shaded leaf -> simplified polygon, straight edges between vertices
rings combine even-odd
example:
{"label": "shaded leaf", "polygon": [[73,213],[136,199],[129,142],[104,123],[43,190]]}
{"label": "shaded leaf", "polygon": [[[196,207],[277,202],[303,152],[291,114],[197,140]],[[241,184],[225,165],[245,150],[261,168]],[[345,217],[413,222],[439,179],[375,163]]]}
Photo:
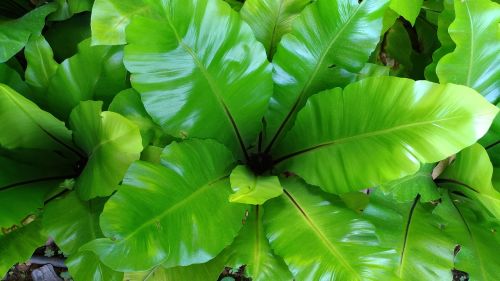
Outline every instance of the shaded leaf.
{"label": "shaded leaf", "polygon": [[49,3],[31,11],[20,18],[6,21],[0,21],[0,40],[2,43],[0,46],[0,63],[4,62],[13,56],[23,48],[28,41],[31,34],[40,34],[45,24],[45,17],[56,9],[56,4]]}
{"label": "shaded leaf", "polygon": [[[90,21],[90,14],[86,13],[82,13],[73,16],[67,20],[56,22],[51,22],[50,28],[45,29],[43,34],[50,45],[54,53],[54,57],[57,62],[61,62],[66,59],[71,57],[78,52],[78,44],[91,36]],[[64,33],[64,37],[60,35]]]}
{"label": "shaded leaf", "polygon": [[69,121],[70,125],[73,130],[73,138],[75,142],[80,148],[84,150],[87,156],[85,167],[76,181],[75,187],[80,197],[85,200],[99,196],[107,196],[117,189],[130,164],[134,161],[139,159],[143,147],[139,129],[136,125],[124,117],[116,113],[107,111],[101,112],[102,102],[86,101],[81,103],[71,113]]}
{"label": "shaded leaf", "polygon": [[[417,172],[421,162],[432,163],[443,159],[470,145],[485,134],[498,110],[476,92],[468,87],[450,84],[446,85],[433,84],[427,81],[413,81],[408,79],[392,77],[367,78],[349,85],[343,90],[336,88],[311,97],[297,119],[296,123],[276,149],[274,157],[275,161],[281,168],[295,173],[303,178],[310,184],[320,186],[323,190],[339,194],[379,185]],[[456,102],[450,104],[450,98]],[[358,171],[363,166],[363,173]]]}
{"label": "shaded leaf", "polygon": [[248,23],[252,29],[258,41],[260,41],[264,46],[268,55],[268,58],[271,60],[276,50],[276,48],[283,35],[289,33],[292,28],[292,24],[294,20],[304,8],[304,7],[312,2],[311,0],[246,0],[240,12],[242,19]]}
{"label": "shaded leaf", "polygon": [[25,75],[26,83],[28,83],[36,94],[39,101],[46,101],[46,93],[50,80],[55,73],[58,67],[58,63],[53,59],[53,52],[49,44],[41,34],[36,36],[32,36],[26,45],[24,52],[26,58],[27,64]]}
{"label": "shaded leaf", "polygon": [[4,84],[12,88],[12,89],[26,97],[30,98],[32,97],[31,92],[28,86],[23,80],[19,73],[17,72],[11,67],[6,63],[1,63],[0,66],[0,83]]}
{"label": "shaded leaf", "polygon": [[54,13],[50,15],[49,20],[65,20],[73,16],[74,14],[91,10],[94,0],[54,0],[58,5],[58,9]]}
{"label": "shaded leaf", "polygon": [[319,0],[307,6],[295,21],[291,32],[283,37],[273,58],[275,90],[269,105],[269,111],[266,115],[267,130],[265,134],[268,152],[272,146],[293,123],[297,111],[303,107],[309,96],[326,89],[336,86],[332,66],[337,66],[353,73],[358,72],[362,68],[379,41],[384,13],[388,4],[388,0],[360,2],[349,0]]}
{"label": "shaded leaf", "polygon": [[[132,86],[140,93],[146,109],[156,123],[172,136],[184,138],[191,137],[216,139],[233,151],[244,151],[238,155],[244,155],[247,147],[255,140],[260,129],[259,121],[267,108],[269,99],[272,93],[271,68],[266,59],[265,52],[261,44],[257,42],[251,30],[227,4],[220,1],[194,0],[171,0],[156,4],[153,8],[159,14],[155,17],[136,16],[127,29],[127,39],[129,43],[125,48],[125,63],[132,76]],[[151,30],[151,26],[158,27]]]}
{"label": "shaded leaf", "polygon": [[228,176],[234,162],[233,156],[223,145],[211,140],[192,140],[179,143],[173,143],[165,148],[161,157],[161,165],[136,160],[129,169],[121,187],[108,201],[101,216],[101,227],[105,236],[112,239],[98,239],[87,245],[83,250],[93,250],[107,266],[119,271],[136,271],[149,270],[158,265],[169,267],[207,262],[219,254],[234,238],[241,227],[245,205],[229,203],[227,199],[231,192]]}
{"label": "shaded leaf", "polygon": [[305,184],[296,178],[281,182],[286,192],[281,197],[271,200],[265,205],[264,222],[267,237],[274,252],[283,258],[296,280],[379,280],[383,278],[387,279],[391,274],[394,251],[384,249],[379,247],[379,243],[373,225],[362,219],[354,212],[344,207],[337,198]]}
{"label": "shaded leaf", "polygon": [[229,196],[229,201],[232,202],[260,205],[270,199],[281,195],[283,192],[280,182],[277,176],[268,176],[256,175],[249,169],[246,166],[240,165],[233,169],[230,176],[230,183],[234,193]]}
{"label": "shaded leaf", "polygon": [[500,53],[500,35],[498,23],[500,20],[500,5],[489,0],[455,0],[454,4],[455,10],[455,19],[448,29],[450,36],[456,45],[456,47],[453,52],[444,56],[439,62],[436,68],[437,75],[440,83],[452,83],[466,85],[476,90],[484,96],[489,102],[496,103],[500,101],[500,56],[497,55]]}

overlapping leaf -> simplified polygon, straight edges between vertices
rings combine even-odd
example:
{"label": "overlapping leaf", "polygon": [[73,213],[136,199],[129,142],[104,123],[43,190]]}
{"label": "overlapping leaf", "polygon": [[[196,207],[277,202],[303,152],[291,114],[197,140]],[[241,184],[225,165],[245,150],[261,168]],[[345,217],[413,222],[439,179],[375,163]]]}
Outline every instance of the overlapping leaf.
{"label": "overlapping leaf", "polygon": [[275,83],[275,90],[269,105],[269,111],[266,115],[266,137],[269,149],[293,123],[296,113],[305,103],[308,97],[320,91],[336,86],[335,79],[331,79],[337,66],[351,72],[359,71],[377,45],[382,27],[382,20],[388,1],[364,1],[360,3],[349,0],[320,0],[306,7],[296,20],[291,32],[283,37],[273,60],[274,70],[273,79]]}
{"label": "overlapping leaf", "polygon": [[272,198],[277,197],[282,194],[283,191],[277,176],[270,176],[256,175],[249,169],[243,165],[239,165],[231,172],[230,179],[231,187],[234,192],[229,198],[230,202],[244,203],[249,204],[260,205]]}
{"label": "overlapping leaf", "polygon": [[440,83],[454,83],[468,86],[476,90],[492,103],[496,103],[500,101],[500,56],[497,55],[500,53],[500,35],[498,23],[500,20],[500,5],[489,0],[455,0],[454,4],[455,12],[455,19],[448,29],[451,38],[456,45],[455,50],[441,59],[436,68],[437,75]]}
{"label": "overlapping leaf", "polygon": [[[486,133],[498,110],[472,89],[454,84],[440,85],[425,81],[413,81],[408,79],[391,77],[367,78],[349,85],[343,91],[337,88],[311,97],[304,109],[300,112],[295,125],[278,146],[275,152],[275,163],[279,163],[283,169],[291,171],[299,175],[309,183],[338,194],[378,185],[417,172],[421,162],[430,163],[443,159],[470,145]],[[450,104],[451,98],[455,102]]]}
{"label": "overlapping leaf", "polygon": [[170,0],[155,4],[154,9],[159,14],[155,17],[136,16],[127,29],[127,39],[129,44],[125,47],[125,61],[127,68],[132,74],[131,80],[134,88],[140,93],[146,109],[153,119],[158,124],[174,137],[188,137],[213,138],[228,146],[232,151],[244,151],[255,140],[260,128],[259,122],[265,111],[272,92],[271,69],[262,46],[255,38],[251,30],[228,5],[220,1],[194,0]]}
{"label": "overlapping leaf", "polygon": [[404,0],[391,0],[390,5],[389,7],[396,12],[402,16],[407,20],[413,25],[414,24],[416,19],[420,12],[423,2],[423,0],[410,0],[412,1]]}
{"label": "overlapping leaf", "polygon": [[31,37],[24,50],[27,63],[25,74],[26,83],[28,83],[35,92],[37,96],[37,101],[42,101],[46,102],[46,94],[47,88],[53,75],[56,73],[58,66],[57,62],[53,59],[53,51],[48,43],[42,35],[32,36]]}
{"label": "overlapping leaf", "polygon": [[180,143],[174,143],[166,147],[162,154],[161,165],[139,161],[132,164],[118,192],[109,199],[101,217],[101,228],[108,238],[95,240],[84,248],[95,252],[107,266],[120,271],[135,271],[148,270],[162,263],[165,267],[181,266],[206,262],[219,254],[234,238],[242,225],[241,220],[244,215],[245,205],[229,203],[228,198],[231,192],[228,177],[234,161],[232,154],[222,145],[214,141],[191,140]]}
{"label": "overlapping leaf", "polygon": [[340,200],[313,187],[308,186],[298,179],[294,178],[282,183],[286,192],[281,197],[272,200],[265,205],[264,222],[267,237],[274,252],[283,258],[296,280],[377,280],[390,278],[393,265],[393,259],[395,252],[381,248],[373,225],[359,217],[355,212],[348,209],[341,204]]}

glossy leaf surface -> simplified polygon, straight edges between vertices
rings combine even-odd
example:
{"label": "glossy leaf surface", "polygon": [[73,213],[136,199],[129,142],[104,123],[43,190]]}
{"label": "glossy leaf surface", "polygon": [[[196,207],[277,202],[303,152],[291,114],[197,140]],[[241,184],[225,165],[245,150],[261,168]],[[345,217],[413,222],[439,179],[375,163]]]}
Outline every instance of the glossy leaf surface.
{"label": "glossy leaf surface", "polygon": [[455,245],[452,240],[448,238],[440,227],[445,227],[445,222],[438,216],[433,213],[432,205],[420,203],[418,196],[412,202],[400,203],[387,196],[383,196],[381,192],[376,191],[371,196],[369,205],[364,212],[364,216],[376,225],[378,234],[383,245],[396,250],[398,255],[397,264],[394,268],[396,275],[403,280],[415,281],[426,280],[452,280],[451,271],[453,267],[453,252]]}
{"label": "glossy leaf surface", "polygon": [[56,9],[56,5],[51,3],[51,4],[44,5],[28,13],[20,18],[12,20],[0,21],[0,40],[2,43],[0,46],[0,62],[5,62],[13,56],[23,48],[32,34],[40,34],[45,22],[45,17]]}
{"label": "glossy leaf surface", "polygon": [[79,53],[61,63],[51,80],[48,89],[48,101],[50,109],[59,117],[65,119],[68,117],[71,111],[81,101],[90,100],[102,100],[107,107],[115,95],[122,90],[127,89],[126,71],[122,61],[123,57],[122,47],[98,46],[90,47],[90,38],[79,44]]}
{"label": "glossy leaf surface", "polygon": [[143,147],[139,129],[136,125],[124,117],[116,113],[107,111],[101,112],[102,102],[86,101],[81,103],[72,112],[70,116],[70,125],[73,129],[73,137],[76,144],[86,153],[87,157],[85,167],[76,181],[75,188],[82,199],[87,200],[99,196],[107,196],[117,189],[130,164],[134,161],[139,159]]}
{"label": "glossy leaf surface", "polygon": [[265,136],[270,147],[285,132],[293,122],[297,112],[305,103],[308,97],[322,90],[337,86],[331,78],[334,65],[356,73],[362,68],[379,41],[379,37],[382,27],[382,21],[388,2],[384,0],[378,1],[365,1],[361,2],[349,0],[319,0],[307,7],[295,21],[291,32],[283,37],[273,60],[274,69],[273,78],[275,85],[275,90],[269,106],[269,111],[266,116],[267,131]]}
{"label": "glossy leaf surface", "polygon": [[500,20],[500,5],[489,0],[455,0],[454,4],[455,10],[455,19],[448,29],[450,35],[456,46],[455,50],[441,59],[438,64],[436,70],[440,83],[454,83],[468,86],[476,90],[492,103],[496,103],[500,101],[500,56],[497,55],[500,53],[500,35],[498,23]]}
{"label": "glossy leaf surface", "polygon": [[441,186],[449,187],[459,191],[471,198],[480,202],[497,218],[500,218],[500,192],[494,189],[492,182],[493,167],[486,151],[480,144],[474,144],[457,154],[456,159],[439,177],[438,180]]}
{"label": "glossy leaf surface", "polygon": [[264,227],[262,220],[264,209],[262,206],[256,206],[251,209],[239,234],[231,245],[222,253],[227,256],[226,265],[234,268],[238,268],[244,264],[246,267],[246,275],[255,281],[278,280],[288,281],[293,279],[291,274],[287,266],[280,257],[276,256],[271,249],[265,233]]}
{"label": "glossy leaf surface", "polygon": [[389,7],[396,12],[402,16],[407,20],[413,25],[414,24],[416,19],[420,12],[423,2],[423,0],[391,0],[390,5]]}
{"label": "glossy leaf surface", "polygon": [[83,251],[85,252],[80,252],[68,258],[65,262],[71,275],[73,280],[78,281],[84,281],[88,280],[99,281],[121,281],[125,279],[123,279],[124,273],[115,271],[106,266],[100,261],[98,256],[92,252],[88,251]]}
{"label": "glossy leaf surface", "polygon": [[231,173],[230,178],[231,188],[235,192],[228,197],[230,202],[260,205],[270,199],[281,195],[283,192],[280,182],[277,176],[268,176],[256,175],[249,169],[242,165],[238,165]]}
{"label": "glossy leaf surface", "polygon": [[283,258],[296,280],[376,280],[391,277],[392,261],[394,251],[380,249],[374,226],[361,218],[353,211],[349,210],[340,203],[339,199],[305,184],[297,178],[282,182],[285,192],[282,196],[267,203],[264,215],[264,223],[267,237],[274,252]]}
{"label": "glossy leaf surface", "polygon": [[48,43],[42,35],[37,36],[32,36],[26,45],[24,52],[27,63],[27,67],[25,73],[25,77],[26,81],[32,88],[36,92],[38,100],[42,100],[45,101],[47,88],[53,75],[57,72],[58,64],[53,57],[53,51]]}
{"label": "glossy leaf surface", "polygon": [[[140,93],[146,109],[155,121],[172,136],[184,138],[188,137],[213,138],[226,145],[233,151],[244,151],[256,138],[260,128],[260,120],[266,109],[272,92],[271,69],[262,46],[255,38],[251,30],[227,4],[220,1],[194,0],[170,0],[155,4],[156,17],[135,17],[127,29],[127,38],[129,43],[125,48],[125,61],[127,68],[132,74],[131,80],[134,88]],[[151,30],[151,26],[158,27]]]}
{"label": "glossy leaf surface", "polygon": [[264,46],[268,55],[268,58],[272,58],[276,50],[278,44],[282,36],[290,32],[292,28],[292,24],[294,20],[306,6],[312,2],[311,0],[246,0],[240,11],[242,19],[248,23],[252,29],[258,41],[260,41]]}
{"label": "glossy leaf surface", "polygon": [[[486,133],[498,110],[476,92],[469,88],[452,84],[444,85],[393,77],[367,78],[349,85],[344,90],[338,89],[329,90],[310,98],[304,109],[300,112],[294,127],[277,147],[274,163],[280,163],[283,169],[294,172],[311,184],[319,186],[326,191],[338,194],[374,186],[415,173],[420,166],[419,162],[430,163],[443,159],[470,145]],[[363,167],[363,173],[359,173],[359,167]],[[453,98],[454,104],[448,103]]]}
{"label": "glossy leaf surface", "polygon": [[118,45],[125,44],[126,42],[125,30],[130,22],[132,17],[136,15],[140,15],[144,16],[148,15],[150,7],[147,3],[147,0],[96,0],[93,6],[92,11],[91,25],[92,31],[92,45]]}
{"label": "glossy leaf surface", "polygon": [[[104,263],[114,269],[125,271],[135,271],[148,270],[160,264],[167,266],[187,265],[205,262],[217,256],[234,238],[242,225],[241,220],[244,215],[245,205],[230,203],[227,199],[231,192],[228,177],[234,161],[233,156],[225,147],[214,141],[191,140],[180,143],[174,143],[166,147],[162,155],[162,166],[140,161],[135,162],[130,168],[119,191],[108,200],[101,217],[101,227],[105,235],[110,238],[96,240],[85,248],[95,251]],[[210,206],[218,206],[206,212]]]}

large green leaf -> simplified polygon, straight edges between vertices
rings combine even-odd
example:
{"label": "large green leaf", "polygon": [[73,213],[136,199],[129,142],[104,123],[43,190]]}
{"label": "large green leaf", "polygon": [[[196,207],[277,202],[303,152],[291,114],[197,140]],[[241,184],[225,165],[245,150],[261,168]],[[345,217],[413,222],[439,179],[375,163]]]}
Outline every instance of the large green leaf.
{"label": "large green leaf", "polygon": [[124,117],[116,113],[107,111],[101,112],[102,102],[90,101],[84,101],[71,112],[69,123],[73,131],[73,138],[75,142],[80,148],[84,150],[87,156],[86,165],[75,183],[75,187],[81,198],[85,200],[99,196],[107,196],[117,189],[130,164],[134,161],[139,159],[143,147],[139,129],[135,124]]}
{"label": "large green leaf", "polygon": [[45,102],[47,88],[52,77],[56,73],[58,66],[57,62],[53,59],[53,51],[48,43],[42,35],[35,36],[32,36],[26,45],[24,52],[26,58],[27,64],[25,75],[26,83],[28,83],[37,95],[37,100],[44,100]]}
{"label": "large green leaf", "polygon": [[336,88],[311,97],[305,107],[299,114],[295,125],[278,146],[274,158],[276,163],[280,163],[282,168],[293,172],[304,178],[308,183],[319,186],[326,191],[338,194],[379,185],[417,172],[421,162],[428,163],[437,162],[470,145],[486,133],[498,110],[475,91],[467,87],[453,84],[444,85],[393,77],[367,78],[349,85],[343,90]]}
{"label": "large green leaf", "polygon": [[451,271],[453,264],[453,252],[455,244],[445,234],[442,229],[446,223],[433,213],[433,206],[429,204],[423,204],[419,202],[420,196],[416,197],[413,202],[399,203],[391,198],[383,195],[378,190],[370,195],[370,204],[364,211],[365,216],[376,225],[378,234],[381,239],[383,245],[397,251],[399,257],[398,264],[394,269],[397,276],[402,280],[409,281],[432,280],[452,280]]}
{"label": "large green leaf", "polygon": [[477,200],[487,208],[495,217],[500,219],[500,192],[494,189],[492,182],[493,167],[486,151],[480,144],[474,144],[457,154],[456,159],[438,178],[439,184],[459,191],[471,198]]}
{"label": "large green leaf", "polygon": [[33,10],[20,18],[11,20],[0,20],[0,42],[2,42],[0,46],[0,63],[6,61],[22,49],[28,41],[31,34],[40,34],[45,24],[45,17],[56,9],[56,5],[51,3]]}
{"label": "large green leaf", "polygon": [[109,107],[109,111],[117,112],[133,122],[138,126],[141,132],[143,146],[145,147],[151,143],[160,145],[166,137],[164,136],[160,127],[156,124],[153,121],[145,109],[140,97],[139,93],[132,89],[128,89],[122,91],[115,96]]}
{"label": "large green leaf", "polygon": [[92,252],[88,251],[84,251],[70,257],[65,261],[65,263],[71,276],[74,281],[86,281],[90,280],[95,281],[122,281],[124,276],[123,272],[118,272],[111,269],[102,263],[99,259],[97,255]]}
{"label": "large green leaf", "polygon": [[[156,4],[154,8],[158,15],[154,17],[136,16],[127,29],[127,38],[129,43],[125,48],[125,62],[128,69],[132,74],[132,85],[141,94],[145,107],[154,120],[158,124],[174,137],[194,137],[215,139],[224,144],[233,151],[244,151],[256,138],[261,126],[259,122],[265,111],[272,92],[271,69],[262,46],[255,38],[251,30],[228,5],[220,1],[196,0],[169,0]],[[158,27],[151,30],[151,26]]]}
{"label": "large green leaf", "polygon": [[223,254],[227,256],[227,260],[226,265],[234,268],[238,268],[244,264],[246,267],[246,275],[256,281],[278,280],[283,281],[292,280],[293,278],[286,265],[281,258],[275,255],[271,249],[267,240],[262,222],[263,210],[263,206],[255,206],[248,214],[245,220],[245,224],[231,246],[226,249]]}
{"label": "large green leaf", "polygon": [[35,250],[46,242],[47,238],[41,231],[41,224],[39,220],[37,220],[29,224],[4,236],[0,236],[0,276],[4,276],[7,272],[14,264],[27,261],[32,255]]}
{"label": "large green leaf", "polygon": [[219,254],[234,238],[242,225],[241,220],[244,215],[245,205],[229,203],[228,198],[231,192],[228,176],[234,163],[233,157],[229,150],[219,143],[209,140],[192,140],[179,143],[174,143],[166,147],[162,154],[161,165],[138,161],[133,164],[128,171],[121,187],[106,204],[101,219],[101,227],[107,239],[96,240],[84,247],[94,251],[108,267],[122,271],[135,271],[148,270],[160,264],[168,267],[206,262]]}
{"label": "large green leaf", "polygon": [[147,4],[148,0],[96,0],[92,9],[91,23],[92,33],[92,45],[118,45],[125,44],[126,42],[125,30],[130,22],[132,17],[136,15],[141,15],[145,16],[149,14],[151,6]]}
{"label": "large green leaf", "polygon": [[259,41],[264,45],[269,59],[271,60],[276,50],[277,46],[283,35],[289,33],[292,28],[292,24],[294,20],[305,7],[313,1],[309,0],[246,0],[240,11],[242,19],[248,23],[252,29],[258,41]]}
{"label": "large green leaf", "polygon": [[75,55],[61,63],[56,72],[50,81],[47,98],[50,107],[55,115],[63,119],[67,118],[71,111],[80,101],[91,100],[103,100],[106,108],[116,94],[127,87],[126,71],[122,61],[123,55],[122,47],[98,46],[90,47],[90,38],[78,44],[79,52]]}
{"label": "large green leaf", "polygon": [[362,68],[379,41],[384,13],[388,4],[388,0],[360,2],[351,0],[320,0],[306,7],[295,21],[291,32],[283,37],[273,60],[274,70],[273,79],[275,83],[275,91],[270,103],[270,108],[266,116],[266,137],[269,149],[289,127],[293,123],[296,113],[305,103],[308,97],[322,90],[337,86],[333,74],[337,66],[352,72],[358,72]]}
{"label": "large green leaf", "polygon": [[0,146],[4,148],[11,149],[21,148],[26,149],[54,150],[63,153],[70,153],[76,150],[72,148],[71,137],[71,132],[66,128],[64,124],[49,113],[42,110],[35,104],[5,85],[0,84],[0,132],[9,132],[0,134]]}
{"label": "large green leaf", "polygon": [[231,188],[233,189],[234,193],[230,195],[229,200],[231,202],[244,203],[249,204],[260,205],[272,198],[277,197],[283,193],[283,191],[277,176],[271,176],[255,175],[247,166],[240,165],[235,167],[231,173],[230,178]]}
{"label": "large green leaf", "polygon": [[296,280],[377,280],[389,278],[393,263],[395,251],[380,249],[374,226],[361,218],[354,212],[345,207],[338,198],[307,185],[297,178],[282,181],[286,193],[279,198],[271,200],[265,205],[264,222],[267,237],[274,252],[283,258]]}
{"label": "large green leaf", "polygon": [[49,20],[65,20],[77,13],[88,11],[90,11],[95,0],[54,0],[58,5],[58,9],[54,13],[50,15]]}
{"label": "large green leaf", "polygon": [[446,222],[444,230],[454,241],[456,245],[455,250],[454,269],[466,272],[471,280],[496,280],[500,279],[500,273],[498,270],[500,263],[498,259],[498,247],[500,243],[498,232],[500,225],[498,219],[491,219],[491,217],[485,214],[484,209],[474,201],[458,195],[445,192],[442,197],[442,202],[436,209],[435,213],[441,216]]}
{"label": "large green leaf", "polygon": [[500,101],[500,52],[500,35],[498,23],[500,20],[500,5],[489,0],[455,0],[454,4],[455,10],[455,19],[448,29],[450,35],[456,46],[455,50],[451,53],[444,56],[437,65],[436,70],[440,83],[453,83],[465,85],[475,89],[488,99],[491,103],[496,103]]}
{"label": "large green leaf", "polygon": [[12,89],[26,97],[31,98],[32,96],[31,95],[29,86],[25,83],[19,73],[11,67],[6,63],[1,63],[0,66],[0,83],[4,84],[12,88]]}
{"label": "large green leaf", "polygon": [[455,44],[449,34],[448,29],[450,25],[453,21],[455,17],[453,2],[455,0],[443,0],[443,11],[439,14],[438,21],[437,37],[438,37],[440,43],[440,47],[434,52],[432,56],[433,62],[426,67],[425,72],[425,76],[427,80],[434,82],[438,82],[439,80],[436,73],[436,68],[438,63],[441,58],[447,54],[452,52],[455,48]]}
{"label": "large green leaf", "polygon": [[413,200],[419,193],[421,197],[420,202],[427,202],[438,199],[440,195],[434,182],[432,176],[432,172],[434,168],[434,164],[423,164],[416,173],[387,183],[380,186],[380,189],[384,191],[387,194],[391,194],[393,198],[400,202],[405,202]]}
{"label": "large green leaf", "polygon": [[390,7],[393,10],[402,16],[407,20],[413,25],[414,24],[416,19],[420,12],[423,2],[423,0],[391,0]]}

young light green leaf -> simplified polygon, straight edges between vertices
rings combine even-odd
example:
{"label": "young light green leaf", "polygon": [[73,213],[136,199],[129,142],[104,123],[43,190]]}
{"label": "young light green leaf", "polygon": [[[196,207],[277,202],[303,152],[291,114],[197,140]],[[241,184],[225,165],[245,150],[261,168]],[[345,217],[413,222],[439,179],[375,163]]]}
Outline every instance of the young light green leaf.
{"label": "young light green leaf", "polygon": [[240,11],[242,19],[248,23],[252,29],[258,41],[260,41],[265,47],[269,60],[271,60],[276,50],[276,48],[283,35],[289,33],[292,28],[292,24],[294,20],[307,5],[314,1],[309,0],[246,0]]}
{"label": "young light green leaf", "polygon": [[58,63],[53,59],[53,51],[48,43],[42,35],[32,35],[25,48],[24,51],[27,63],[25,74],[26,83],[30,85],[37,95],[39,100],[45,100],[46,93],[50,80],[55,73],[58,67]]}
{"label": "young light green leaf", "polygon": [[231,187],[234,193],[229,196],[229,201],[232,202],[259,205],[263,204],[268,200],[280,196],[283,192],[280,182],[277,176],[266,176],[256,175],[244,165],[236,166],[231,173],[230,178]]}
{"label": "young light green leaf", "polygon": [[246,269],[246,275],[254,281],[280,280],[285,281],[294,280],[286,265],[281,258],[275,255],[271,249],[265,234],[264,227],[262,222],[263,212],[263,206],[255,206],[249,212],[244,225],[239,234],[231,245],[221,254],[227,256],[227,261],[225,264],[233,268],[238,268],[244,265]]}
{"label": "young light green leaf", "polygon": [[[339,194],[379,185],[417,172],[421,163],[432,163],[443,159],[474,143],[487,132],[498,110],[475,91],[467,87],[453,84],[441,85],[425,81],[417,81],[393,77],[378,77],[365,79],[349,85],[343,90],[336,88],[311,97],[297,119],[294,126],[275,150],[274,161],[284,169],[295,173],[303,178],[310,184],[320,186],[323,190]],[[364,172],[359,172],[360,166]],[[448,103],[453,99],[454,103]]]}
{"label": "young light green leaf", "polygon": [[91,25],[92,31],[92,45],[121,45],[126,43],[125,29],[130,22],[132,17],[136,15],[147,16],[150,12],[151,7],[148,5],[146,0],[96,0],[92,9]]}
{"label": "young light green leaf", "polygon": [[231,192],[228,176],[234,164],[234,158],[230,151],[222,145],[212,140],[190,140],[179,143],[173,143],[166,147],[162,155],[162,165],[139,161],[132,164],[127,173],[121,187],[108,201],[101,216],[101,227],[105,236],[109,238],[95,240],[85,246],[82,250],[92,250],[100,257],[102,262],[113,269],[121,271],[139,271],[148,270],[162,263],[166,267],[181,266],[207,262],[219,254],[236,236],[242,225],[241,221],[244,216],[245,205],[230,203],[227,199]]}
{"label": "young light green leaf", "polygon": [[455,0],[454,4],[455,10],[455,19],[448,29],[450,35],[456,46],[455,50],[451,53],[444,56],[437,65],[436,72],[440,83],[454,83],[468,86],[476,90],[484,96],[489,102],[496,103],[500,101],[500,51],[500,35],[498,23],[500,20],[500,5],[489,0]]}
{"label": "young light green leaf", "polygon": [[267,61],[264,49],[254,36],[251,30],[227,4],[221,1],[199,0],[169,0],[156,3],[153,8],[159,15],[155,17],[135,16],[127,30],[127,38],[129,43],[125,48],[125,63],[132,76],[132,86],[140,93],[146,109],[156,123],[172,136],[182,138],[191,137],[216,139],[233,151],[245,156],[247,147],[255,140],[261,127],[259,122],[267,107],[272,92],[271,67]]}
{"label": "young light green leaf", "polygon": [[42,231],[40,220],[35,220],[27,225],[6,235],[0,235],[0,276],[5,276],[10,267],[20,262],[26,262],[30,258],[37,248],[45,244],[47,237]]}
{"label": "young light green leaf", "polygon": [[124,117],[116,113],[107,111],[101,112],[102,102],[86,101],[81,103],[71,113],[69,121],[70,125],[73,130],[73,137],[75,142],[80,148],[84,150],[87,156],[85,167],[76,181],[75,187],[79,195],[82,199],[87,200],[99,196],[108,196],[117,189],[130,164],[134,161],[139,159],[143,147],[139,128],[133,123]]}
{"label": "young light green leaf", "polygon": [[421,204],[419,195],[412,202],[400,203],[389,196],[385,196],[377,189],[370,197],[370,203],[363,213],[368,220],[374,223],[383,246],[396,250],[398,255],[397,264],[394,268],[397,276],[403,280],[408,281],[435,280],[452,280],[451,270],[453,266],[453,252],[455,245],[454,241],[445,234],[442,229],[447,222],[433,213],[432,204]]}
{"label": "young light green leaf", "polygon": [[45,24],[45,19],[47,15],[56,10],[56,4],[52,3],[49,3],[31,11],[20,18],[6,21],[0,21],[0,40],[2,43],[0,46],[0,63],[7,61],[9,59],[22,49],[28,41],[31,34],[40,34]]}
{"label": "young light green leaf", "polygon": [[390,6],[389,7],[410,22],[412,25],[415,24],[415,21],[420,12],[423,2],[423,0],[391,0]]}
{"label": "young light green leaf", "polygon": [[475,144],[458,153],[455,160],[438,178],[438,181],[441,186],[450,188],[461,192],[469,197],[478,201],[497,218],[500,218],[500,192],[494,189],[492,182],[493,167],[486,151],[480,144]]}
{"label": "young light green leaf", "polygon": [[283,37],[273,58],[275,90],[269,106],[269,111],[266,115],[266,122],[265,143],[268,151],[293,123],[297,112],[305,103],[310,96],[318,92],[338,85],[333,77],[336,66],[355,73],[361,70],[379,41],[384,13],[387,7],[388,0],[360,2],[349,0],[319,0],[307,7],[295,21],[291,32]]}
{"label": "young light green leaf", "polygon": [[390,279],[395,252],[381,248],[373,225],[359,217],[356,213],[343,206],[339,199],[316,188],[309,186],[297,178],[293,178],[282,182],[285,192],[281,197],[271,200],[265,205],[264,222],[267,237],[274,252],[283,258],[296,280],[373,280]]}
{"label": "young light green leaf", "polygon": [[117,93],[127,88],[127,73],[123,64],[123,54],[122,47],[98,46],[90,47],[90,38],[82,42],[78,45],[79,51],[76,55],[62,62],[50,81],[47,98],[49,106],[54,114],[63,119],[67,119],[71,111],[80,101],[91,100],[103,100],[106,108]]}

